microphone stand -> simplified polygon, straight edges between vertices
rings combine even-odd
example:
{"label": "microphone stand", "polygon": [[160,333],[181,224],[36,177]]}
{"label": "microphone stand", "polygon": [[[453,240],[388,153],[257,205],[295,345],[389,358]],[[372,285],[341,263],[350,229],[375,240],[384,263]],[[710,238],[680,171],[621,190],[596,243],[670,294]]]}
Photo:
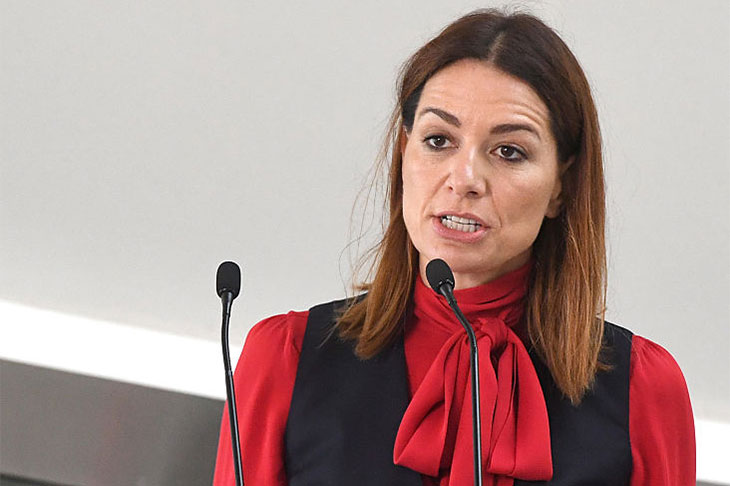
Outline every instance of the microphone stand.
{"label": "microphone stand", "polygon": [[439,288],[440,293],[444,296],[455,314],[458,320],[464,328],[468,336],[470,347],[470,361],[472,396],[472,415],[473,437],[474,469],[474,482],[475,486],[482,486],[482,470],[481,465],[482,451],[480,405],[480,399],[478,351],[476,337],[472,327],[463,314],[458,305],[451,289],[446,289],[445,285]]}
{"label": "microphone stand", "polygon": [[482,486],[483,481],[481,464],[482,454],[479,378],[478,349],[476,337],[472,327],[459,308],[454,295],[455,282],[453,273],[447,263],[441,259],[437,258],[430,261],[426,266],[425,273],[429,284],[434,291],[445,297],[460,323],[464,328],[468,336],[470,347],[470,363],[472,394],[472,410],[474,482],[475,486]]}
{"label": "microphone stand", "polygon": [[221,295],[223,311],[222,314],[222,346],[224,365],[226,377],[226,389],[228,404],[229,419],[231,431],[232,447],[234,463],[234,467],[237,486],[243,486],[242,465],[241,453],[238,428],[238,423],[236,411],[235,394],[233,375],[230,358],[229,343],[229,326],[232,303],[234,297],[233,293],[229,291],[225,291]]}

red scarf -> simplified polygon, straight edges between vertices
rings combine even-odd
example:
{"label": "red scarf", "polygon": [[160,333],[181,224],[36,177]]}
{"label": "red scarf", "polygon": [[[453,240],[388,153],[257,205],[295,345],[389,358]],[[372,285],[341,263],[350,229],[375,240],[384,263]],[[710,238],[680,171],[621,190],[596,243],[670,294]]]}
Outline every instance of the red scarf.
{"label": "red scarf", "polygon": [[[515,478],[527,480],[549,480],[552,475],[549,423],[542,390],[532,362],[524,345],[513,329],[520,321],[524,308],[524,302],[531,265],[527,265],[480,287],[455,291],[457,302],[474,329],[479,344],[480,382],[483,453],[482,463],[485,485],[511,486]],[[394,463],[442,480],[436,484],[454,486],[470,486],[474,484],[473,467],[470,370],[468,337],[445,300],[427,287],[417,277],[414,292],[414,309],[408,324],[410,332],[440,333],[445,339],[415,392],[401,422],[394,447]]]}

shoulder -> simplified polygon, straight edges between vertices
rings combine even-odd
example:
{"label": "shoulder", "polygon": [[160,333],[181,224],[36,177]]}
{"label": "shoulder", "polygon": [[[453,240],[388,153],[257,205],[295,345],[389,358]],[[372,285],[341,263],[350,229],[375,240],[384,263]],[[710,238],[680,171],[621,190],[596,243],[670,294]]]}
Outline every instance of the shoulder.
{"label": "shoulder", "polygon": [[623,348],[630,358],[630,378],[633,386],[636,382],[647,380],[652,383],[652,387],[658,391],[675,390],[686,390],[685,380],[679,366],[673,356],[662,346],[644,337],[635,334],[626,328],[609,322],[605,322],[604,331],[604,342],[614,348]]}
{"label": "shoulder", "polygon": [[641,336],[633,336],[631,352],[629,413],[630,419],[630,436],[633,464],[631,484],[661,484],[669,486],[683,486],[695,483],[695,444],[693,412],[685,379],[674,357],[662,346]]}
{"label": "shoulder", "polygon": [[244,347],[244,353],[256,353],[261,350],[295,351],[299,353],[306,328],[309,311],[291,311],[285,314],[275,315],[262,320],[253,326],[247,335]]}
{"label": "shoulder", "polygon": [[275,315],[262,320],[253,326],[247,335],[243,350],[242,357],[248,357],[250,361],[262,358],[285,355],[293,355],[297,357],[300,355],[308,325],[313,326],[312,335],[317,336],[321,334],[328,335],[336,318],[346,309],[351,300],[345,299],[340,299],[317,305],[306,311],[291,311],[285,314]]}
{"label": "shoulder", "polygon": [[627,352],[632,349],[633,339],[634,335],[630,330],[605,320],[604,325],[603,338],[604,344],[613,347],[625,348]]}
{"label": "shoulder", "polygon": [[339,316],[353,303],[353,299],[360,300],[362,296],[352,298],[335,300],[317,305],[311,308],[308,312],[310,322],[322,330],[330,330],[332,326]]}
{"label": "shoulder", "polygon": [[307,321],[307,311],[276,315],[266,318],[254,325],[247,335],[242,351],[236,365],[235,376],[237,381],[246,381],[247,386],[260,382],[269,382],[276,377],[287,376],[291,375],[292,381],[296,371]]}
{"label": "shoulder", "polygon": [[665,399],[675,401],[679,398],[683,399],[688,396],[686,382],[679,366],[674,358],[665,348],[650,340],[640,336],[633,336],[631,352],[631,372],[630,377],[633,389],[642,393],[647,392],[652,394],[656,400],[660,402]]}
{"label": "shoulder", "polygon": [[686,383],[681,370],[673,356],[662,346],[623,327],[605,321],[602,354],[602,360],[611,366],[616,379],[624,380],[628,379],[630,401],[633,409],[642,408],[651,404],[660,404],[665,401],[671,401],[676,404],[682,404],[683,408],[689,409],[689,396]]}
{"label": "shoulder", "polygon": [[662,437],[670,430],[676,438],[681,437],[687,444],[694,443],[694,424],[693,413],[688,390],[682,371],[674,358],[665,348],[650,340],[640,336],[634,336],[632,344],[629,389],[630,398],[629,405],[632,441],[638,446],[641,442],[639,436]]}

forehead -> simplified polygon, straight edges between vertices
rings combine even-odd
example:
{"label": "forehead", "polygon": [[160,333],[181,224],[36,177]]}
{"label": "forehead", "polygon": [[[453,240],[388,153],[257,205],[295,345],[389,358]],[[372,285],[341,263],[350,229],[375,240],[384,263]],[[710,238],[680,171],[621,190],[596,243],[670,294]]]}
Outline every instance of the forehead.
{"label": "forehead", "polygon": [[456,116],[464,124],[519,122],[531,122],[542,132],[549,134],[549,110],[539,96],[528,84],[513,76],[506,73],[483,61],[471,59],[465,59],[456,62],[438,71],[426,82],[418,104],[417,119],[423,107],[434,107],[445,110]]}

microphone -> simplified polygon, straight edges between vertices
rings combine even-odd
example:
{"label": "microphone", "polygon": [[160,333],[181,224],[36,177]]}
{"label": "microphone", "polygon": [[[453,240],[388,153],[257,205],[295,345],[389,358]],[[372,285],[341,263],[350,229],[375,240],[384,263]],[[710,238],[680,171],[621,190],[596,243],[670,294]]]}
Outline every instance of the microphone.
{"label": "microphone", "polygon": [[427,264],[426,271],[426,275],[428,282],[432,289],[446,298],[449,303],[456,302],[453,293],[455,283],[453,273],[447,263],[441,259],[433,259]]}
{"label": "microphone", "polygon": [[224,292],[229,292],[232,294],[231,301],[237,297],[240,291],[240,284],[241,278],[239,266],[235,262],[229,261],[225,261],[219,265],[216,277],[216,287],[217,295],[222,298]]}
{"label": "microphone", "polygon": [[444,296],[459,321],[464,328],[468,336],[470,347],[470,359],[472,402],[473,445],[474,463],[474,486],[482,486],[482,470],[481,465],[482,451],[479,382],[479,370],[477,341],[472,327],[459,308],[455,297],[453,293],[455,285],[454,275],[447,263],[440,259],[433,259],[426,265],[426,277],[432,289],[439,294]]}
{"label": "microphone", "polygon": [[235,393],[229,347],[229,326],[231,309],[233,300],[239,295],[241,278],[239,266],[235,262],[227,261],[219,265],[216,277],[216,291],[222,302],[222,346],[226,383],[226,389],[228,404],[229,419],[231,430],[232,449],[236,482],[237,486],[243,486],[242,462],[238,429],[237,411],[235,400]]}

